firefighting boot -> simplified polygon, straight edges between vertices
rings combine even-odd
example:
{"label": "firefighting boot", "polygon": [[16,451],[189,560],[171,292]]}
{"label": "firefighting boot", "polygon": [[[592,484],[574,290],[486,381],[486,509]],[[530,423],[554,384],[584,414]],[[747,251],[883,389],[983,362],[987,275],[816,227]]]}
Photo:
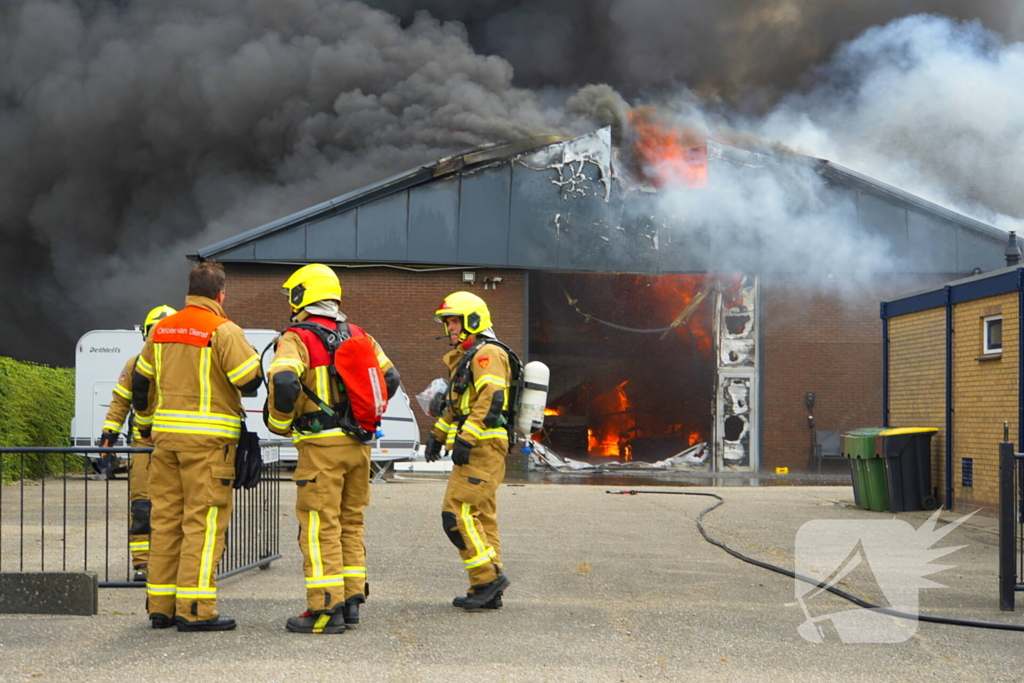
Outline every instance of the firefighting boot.
{"label": "firefighting boot", "polygon": [[287,631],[299,633],[330,634],[344,632],[346,627],[342,608],[337,610],[312,612],[307,611],[297,617],[289,617],[286,624]]}
{"label": "firefighting boot", "polygon": [[141,564],[134,567],[133,582],[146,582],[148,573],[148,564]]}
{"label": "firefighting boot", "polygon": [[166,629],[175,626],[175,620],[163,614],[157,613],[149,614],[149,618],[151,623],[151,628],[156,629]]}
{"label": "firefighting boot", "polygon": [[360,620],[359,613],[360,609],[360,605],[365,603],[365,597],[361,594],[357,594],[348,598],[341,607],[344,618],[344,623],[348,626],[357,625]]}
{"label": "firefighting boot", "polygon": [[236,620],[232,617],[221,614],[210,620],[198,621],[189,621],[181,616],[175,617],[178,632],[220,631],[234,630],[237,627]]}
{"label": "firefighting boot", "polygon": [[511,582],[504,574],[499,574],[494,580],[488,583],[472,586],[465,597],[458,597],[453,600],[453,605],[469,611],[476,611],[484,608],[485,605],[493,600],[509,586]]}
{"label": "firefighting boot", "polygon": [[[499,591],[491,600],[480,607],[481,610],[497,610],[502,608],[503,604],[502,598],[503,594],[503,591]],[[457,607],[464,607],[465,597],[460,596],[453,599],[453,605]]]}

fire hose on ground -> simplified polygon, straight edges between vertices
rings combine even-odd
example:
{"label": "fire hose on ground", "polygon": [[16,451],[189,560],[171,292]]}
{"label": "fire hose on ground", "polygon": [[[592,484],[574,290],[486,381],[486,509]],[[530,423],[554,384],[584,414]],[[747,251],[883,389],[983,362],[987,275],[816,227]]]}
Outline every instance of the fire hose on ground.
{"label": "fire hose on ground", "polygon": [[609,490],[605,493],[620,495],[634,495],[645,494],[699,496],[716,498],[718,502],[702,510],[697,516],[696,521],[697,527],[705,541],[720,548],[729,554],[745,562],[810,584],[818,588],[828,591],[865,609],[872,609],[891,616],[908,620],[977,628],[1016,631],[1024,631],[1024,625],[980,621],[948,617],[909,613],[877,605],[829,584],[823,583],[813,578],[799,574],[794,571],[752,558],[739,552],[720,541],[709,536],[703,525],[703,517],[708,513],[723,505],[725,500],[715,493],[672,491]]}

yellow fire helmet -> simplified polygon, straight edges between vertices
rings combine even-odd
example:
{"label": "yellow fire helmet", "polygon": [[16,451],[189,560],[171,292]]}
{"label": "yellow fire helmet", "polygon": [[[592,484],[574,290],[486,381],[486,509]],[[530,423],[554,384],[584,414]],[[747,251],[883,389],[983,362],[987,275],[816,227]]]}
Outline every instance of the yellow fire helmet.
{"label": "yellow fire helmet", "polygon": [[160,320],[176,313],[176,309],[166,305],[161,305],[151,310],[146,316],[142,328],[142,332],[144,339],[148,339],[150,331]]}
{"label": "yellow fire helmet", "polygon": [[282,285],[282,292],[287,296],[293,312],[298,311],[314,302],[326,300],[334,300],[340,303],[342,299],[342,290],[339,279],[333,269],[323,264],[310,264],[297,269]]}
{"label": "yellow fire helmet", "polygon": [[462,342],[468,334],[476,334],[492,326],[489,310],[484,300],[472,293],[461,291],[448,295],[441,304],[435,313],[435,319],[441,323],[445,317],[458,316],[462,318],[463,334],[459,337]]}

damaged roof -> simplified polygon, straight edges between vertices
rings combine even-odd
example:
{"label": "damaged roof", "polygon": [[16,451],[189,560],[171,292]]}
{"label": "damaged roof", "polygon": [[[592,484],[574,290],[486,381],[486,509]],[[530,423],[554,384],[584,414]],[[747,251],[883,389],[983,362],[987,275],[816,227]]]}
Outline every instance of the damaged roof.
{"label": "damaged roof", "polygon": [[[192,258],[225,262],[364,264],[420,266],[503,267],[586,272],[622,272],[646,274],[709,272],[714,244],[713,230],[696,239],[658,215],[658,191],[640,187],[616,172],[619,162],[609,127],[572,139],[552,137],[483,147],[408,171],[200,249]],[[954,273],[1003,267],[1004,232],[825,160],[798,157],[812,166],[830,190],[850,200],[860,228],[888,240],[901,273]],[[709,174],[716,164],[734,163],[754,167],[749,160],[768,156],[708,140]],[[748,271],[758,272],[758,263],[751,262]]]}

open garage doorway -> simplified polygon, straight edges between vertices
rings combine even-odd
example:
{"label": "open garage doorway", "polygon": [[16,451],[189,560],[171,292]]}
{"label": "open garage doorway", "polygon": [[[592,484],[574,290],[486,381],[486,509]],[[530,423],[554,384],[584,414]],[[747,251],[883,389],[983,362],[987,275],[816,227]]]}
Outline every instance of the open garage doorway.
{"label": "open garage doorway", "polygon": [[[529,358],[545,362],[551,368],[551,386],[543,441],[561,455],[593,462],[662,461],[700,444],[711,444],[715,436],[714,421],[718,367],[716,360],[715,317],[723,293],[742,278],[697,274],[649,276],[617,274],[582,274],[532,271],[529,277]],[[710,461],[710,447],[694,454],[694,466]]]}

